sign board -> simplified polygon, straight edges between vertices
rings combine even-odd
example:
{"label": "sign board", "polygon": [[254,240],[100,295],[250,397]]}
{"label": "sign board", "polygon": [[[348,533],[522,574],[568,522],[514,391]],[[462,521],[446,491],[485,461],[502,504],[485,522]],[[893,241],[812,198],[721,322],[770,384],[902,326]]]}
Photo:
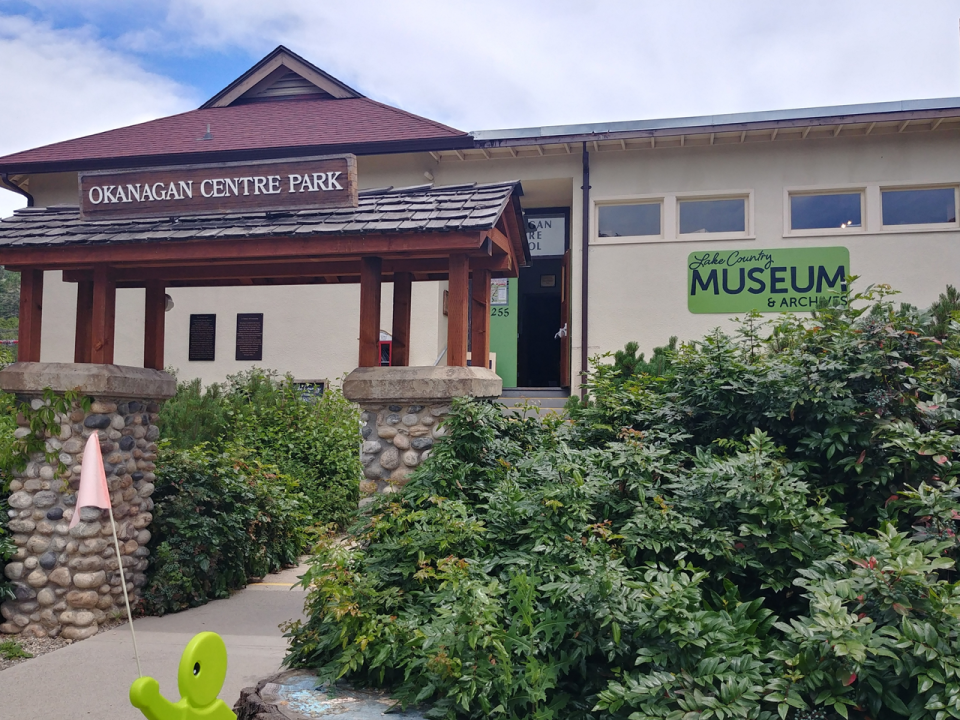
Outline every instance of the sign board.
{"label": "sign board", "polygon": [[352,154],[309,158],[157,168],[138,170],[79,173],[81,219],[91,220],[248,212],[271,210],[294,210],[333,207],[354,207],[358,206],[356,159]]}
{"label": "sign board", "polygon": [[531,257],[548,256],[562,256],[566,249],[566,213],[561,212],[546,214],[538,214],[529,213],[525,215],[528,245]]}
{"label": "sign board", "polygon": [[507,306],[509,303],[509,284],[507,278],[495,278],[491,280],[491,295],[490,302],[491,306]]}
{"label": "sign board", "polygon": [[240,361],[262,361],[263,343],[263,313],[237,313],[236,349],[235,360]]}
{"label": "sign board", "polygon": [[189,334],[188,361],[213,361],[215,357],[216,325],[216,314],[191,314],[189,320]]}
{"label": "sign board", "polygon": [[751,249],[719,251],[697,251],[689,254],[687,278],[688,309],[692,313],[807,312],[829,304],[846,304],[847,278],[850,273],[849,250],[844,247],[819,247],[815,248],[782,248],[761,250]]}

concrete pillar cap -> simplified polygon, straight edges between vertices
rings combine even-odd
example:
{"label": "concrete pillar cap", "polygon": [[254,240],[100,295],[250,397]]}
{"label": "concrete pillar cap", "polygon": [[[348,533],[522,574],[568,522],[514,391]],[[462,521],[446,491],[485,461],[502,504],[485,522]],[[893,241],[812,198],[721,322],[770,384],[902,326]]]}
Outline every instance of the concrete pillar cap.
{"label": "concrete pillar cap", "polygon": [[126,366],[79,363],[16,362],[0,371],[0,390],[19,394],[41,394],[47,387],[56,392],[75,390],[85,395],[116,398],[139,398],[155,400],[164,400],[173,397],[176,392],[176,379],[168,373],[152,369]]}
{"label": "concrete pillar cap", "polygon": [[497,398],[502,394],[502,380],[497,374],[487,368],[477,367],[430,366],[410,366],[406,367],[368,367],[358,368],[345,377],[343,384],[343,395],[350,400],[363,404],[406,402],[417,404],[447,401],[454,397]]}

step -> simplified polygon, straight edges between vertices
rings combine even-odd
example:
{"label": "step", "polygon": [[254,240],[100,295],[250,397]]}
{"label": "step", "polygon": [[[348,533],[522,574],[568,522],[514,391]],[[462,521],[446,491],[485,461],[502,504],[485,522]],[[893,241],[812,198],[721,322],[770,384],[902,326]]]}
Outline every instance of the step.
{"label": "step", "polygon": [[516,388],[506,388],[502,390],[501,398],[562,398],[565,400],[570,394],[568,389],[560,388],[518,387]]}

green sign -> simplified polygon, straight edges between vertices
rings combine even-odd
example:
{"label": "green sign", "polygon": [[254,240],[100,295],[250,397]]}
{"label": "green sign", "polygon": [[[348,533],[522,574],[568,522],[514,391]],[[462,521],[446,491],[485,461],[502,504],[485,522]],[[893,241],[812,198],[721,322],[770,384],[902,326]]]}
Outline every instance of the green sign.
{"label": "green sign", "polygon": [[689,311],[696,314],[762,312],[807,312],[829,304],[846,304],[847,277],[850,273],[849,250],[844,247],[820,247],[816,248],[783,248],[760,250],[754,249],[694,252],[689,255],[687,285]]}

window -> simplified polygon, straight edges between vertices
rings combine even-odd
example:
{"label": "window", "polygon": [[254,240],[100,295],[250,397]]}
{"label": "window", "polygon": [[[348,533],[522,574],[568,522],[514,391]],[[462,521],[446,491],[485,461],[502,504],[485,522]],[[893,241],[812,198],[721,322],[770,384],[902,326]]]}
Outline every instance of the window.
{"label": "window", "polygon": [[862,228],[862,192],[853,192],[822,194],[799,194],[790,196],[790,230]]}
{"label": "window", "polygon": [[952,187],[944,188],[911,189],[897,190],[885,190],[881,191],[882,221],[883,226],[942,224],[956,223],[956,189]]}
{"label": "window", "polygon": [[661,203],[655,202],[638,204],[604,205],[598,207],[599,237],[652,236],[661,236]]}
{"label": "window", "polygon": [[679,222],[680,234],[711,233],[744,233],[746,229],[746,198],[741,198],[729,199],[697,200],[680,200],[679,205]]}

